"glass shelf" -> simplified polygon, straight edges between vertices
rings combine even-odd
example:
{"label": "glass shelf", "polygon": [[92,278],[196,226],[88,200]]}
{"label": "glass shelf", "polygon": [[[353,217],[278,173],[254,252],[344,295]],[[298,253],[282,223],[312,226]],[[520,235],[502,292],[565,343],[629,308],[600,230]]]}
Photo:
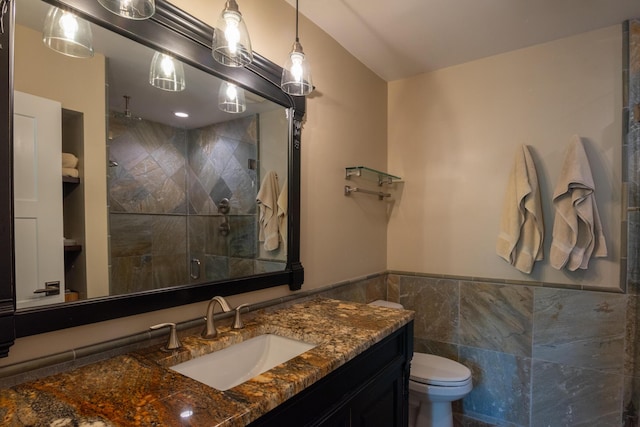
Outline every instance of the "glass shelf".
{"label": "glass shelf", "polygon": [[351,176],[365,177],[364,178],[376,180],[379,186],[381,186],[386,183],[387,184],[391,184],[394,182],[400,181],[402,179],[400,177],[392,175],[388,173],[380,171],[363,166],[355,166],[353,167],[346,167],[345,178],[349,180]]}

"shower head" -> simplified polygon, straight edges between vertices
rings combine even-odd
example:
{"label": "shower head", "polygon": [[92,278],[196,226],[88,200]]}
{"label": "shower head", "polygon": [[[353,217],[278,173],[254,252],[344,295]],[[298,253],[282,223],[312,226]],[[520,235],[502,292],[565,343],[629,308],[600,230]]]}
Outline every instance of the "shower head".
{"label": "shower head", "polygon": [[127,95],[123,95],[124,100],[125,104],[124,111],[122,112],[114,112],[113,115],[114,117],[129,120],[137,121],[141,121],[142,119],[141,117],[135,116],[132,115],[129,107],[130,99],[131,97]]}

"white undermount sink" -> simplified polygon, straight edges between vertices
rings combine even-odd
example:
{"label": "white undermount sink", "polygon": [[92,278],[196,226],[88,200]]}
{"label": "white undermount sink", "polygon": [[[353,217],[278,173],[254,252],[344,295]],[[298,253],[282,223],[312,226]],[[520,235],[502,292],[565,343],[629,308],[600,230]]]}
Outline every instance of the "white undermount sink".
{"label": "white undermount sink", "polygon": [[222,391],[229,389],[250,379],[315,347],[316,345],[293,339],[272,334],[264,334],[209,354],[195,358],[186,362],[171,367],[171,369],[200,382]]}

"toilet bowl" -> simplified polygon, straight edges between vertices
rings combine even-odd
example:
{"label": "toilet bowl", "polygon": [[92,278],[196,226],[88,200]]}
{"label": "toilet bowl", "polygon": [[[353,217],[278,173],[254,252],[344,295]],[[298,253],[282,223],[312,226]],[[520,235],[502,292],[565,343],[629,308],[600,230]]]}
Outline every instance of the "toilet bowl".
{"label": "toilet bowl", "polygon": [[[466,396],[473,388],[471,373],[467,367],[455,361],[435,355],[414,352],[411,367],[409,383],[409,427],[453,427],[453,421],[451,403]],[[399,309],[403,308],[401,304],[380,300],[370,303],[370,305]]]}

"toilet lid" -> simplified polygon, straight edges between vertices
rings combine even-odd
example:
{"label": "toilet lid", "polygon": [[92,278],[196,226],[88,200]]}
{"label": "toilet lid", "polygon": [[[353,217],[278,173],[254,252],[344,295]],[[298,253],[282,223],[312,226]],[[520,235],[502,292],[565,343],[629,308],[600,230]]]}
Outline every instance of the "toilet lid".
{"label": "toilet lid", "polygon": [[414,353],[413,359],[411,365],[410,379],[417,382],[436,385],[451,386],[456,386],[469,381],[471,377],[471,371],[465,366],[455,361],[434,355],[421,353]]}

